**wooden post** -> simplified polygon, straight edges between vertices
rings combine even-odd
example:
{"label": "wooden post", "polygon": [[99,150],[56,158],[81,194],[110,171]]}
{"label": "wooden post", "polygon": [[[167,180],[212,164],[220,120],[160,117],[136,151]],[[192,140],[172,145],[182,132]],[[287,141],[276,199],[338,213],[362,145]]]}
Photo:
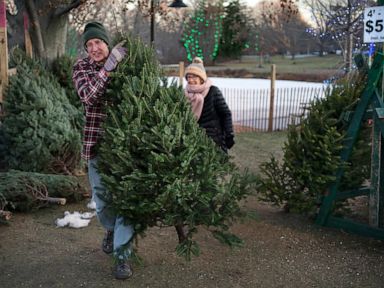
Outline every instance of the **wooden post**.
{"label": "wooden post", "polygon": [[179,63],[179,86],[183,87],[184,71],[185,71],[184,68],[184,62],[182,61],[180,62]]}
{"label": "wooden post", "polygon": [[8,53],[7,40],[6,17],[6,11],[5,0],[0,0],[0,103],[4,102],[3,101],[3,93],[6,86],[8,82]]}
{"label": "wooden post", "polygon": [[271,78],[270,97],[269,115],[268,124],[268,132],[272,132],[273,130],[273,126],[274,108],[275,88],[276,76],[276,66],[277,65],[273,64],[271,66]]}
{"label": "wooden post", "polygon": [[259,63],[258,68],[263,68],[263,54],[261,51],[259,54]]}
{"label": "wooden post", "polygon": [[23,15],[24,17],[24,29],[25,47],[26,55],[31,58],[32,58],[32,53],[33,53],[32,49],[32,45],[31,38],[29,32],[29,20],[28,15],[25,11]]}

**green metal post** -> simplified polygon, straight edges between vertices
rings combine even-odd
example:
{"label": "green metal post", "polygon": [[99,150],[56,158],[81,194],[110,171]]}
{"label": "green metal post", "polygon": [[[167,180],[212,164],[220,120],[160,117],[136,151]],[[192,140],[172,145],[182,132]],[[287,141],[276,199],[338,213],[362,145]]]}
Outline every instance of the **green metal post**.
{"label": "green metal post", "polygon": [[378,117],[377,113],[374,113],[373,123],[374,123],[372,134],[372,146],[371,169],[371,187],[369,199],[369,222],[370,226],[375,227],[382,227],[383,205],[383,201],[382,197],[383,191],[383,180],[384,176],[383,174],[384,170],[383,163],[383,131],[382,131],[379,123],[384,120]]}
{"label": "green metal post", "polygon": [[[347,131],[343,149],[340,156],[343,163],[348,160],[350,156],[360,128],[363,117],[371,101],[382,74],[382,70],[383,56],[379,54],[375,58],[371,68],[368,74],[368,82],[362,96],[361,100],[357,106]],[[340,167],[336,173],[336,179],[330,187],[328,193],[324,198],[317,218],[316,223],[320,225],[325,225],[332,209],[332,205],[336,199],[341,179],[344,173],[343,167]]]}
{"label": "green metal post", "polygon": [[[375,117],[374,122],[374,129],[372,143],[372,156],[371,167],[372,171],[371,176],[371,183],[372,183],[370,196],[369,201],[369,224],[374,227],[383,228],[383,219],[384,194],[383,188],[384,186],[384,169],[383,165],[384,161],[384,137],[383,139],[384,131],[379,127],[383,125],[384,118],[377,117],[377,113],[374,113]],[[384,5],[384,0],[378,0],[377,2],[379,6]],[[380,107],[384,107],[383,104],[383,99],[379,98],[377,102],[380,101]],[[383,87],[383,82],[380,88],[380,95],[383,95],[382,91]],[[383,47],[382,42],[380,47]]]}

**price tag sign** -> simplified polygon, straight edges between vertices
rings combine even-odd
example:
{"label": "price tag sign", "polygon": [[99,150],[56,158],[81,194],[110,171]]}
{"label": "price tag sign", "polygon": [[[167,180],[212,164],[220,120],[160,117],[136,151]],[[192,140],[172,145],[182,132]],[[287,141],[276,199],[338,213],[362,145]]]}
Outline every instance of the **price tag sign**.
{"label": "price tag sign", "polygon": [[364,13],[364,42],[366,43],[377,42],[384,42],[384,6],[376,6],[378,7],[373,7],[365,8]]}

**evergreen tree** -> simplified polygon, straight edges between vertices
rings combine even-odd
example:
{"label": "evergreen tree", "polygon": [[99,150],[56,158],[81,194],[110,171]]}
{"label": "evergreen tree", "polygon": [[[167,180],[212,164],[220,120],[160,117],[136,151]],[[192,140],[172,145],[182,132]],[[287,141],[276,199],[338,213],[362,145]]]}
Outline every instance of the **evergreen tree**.
{"label": "evergreen tree", "polygon": [[49,202],[56,203],[51,200],[61,199],[64,197],[67,202],[75,202],[82,199],[86,189],[81,183],[81,181],[78,177],[65,175],[49,174],[44,174],[33,172],[28,172],[13,170],[6,172],[0,172],[0,204],[3,200],[4,205],[0,205],[0,209],[14,210],[18,211],[27,212],[41,207],[45,207]]}
{"label": "evergreen tree", "polygon": [[52,73],[56,78],[60,86],[64,88],[67,96],[71,104],[76,107],[83,111],[83,107],[79,97],[75,89],[72,79],[72,69],[76,59],[66,55],[64,55],[57,58],[53,61],[51,65],[51,69],[50,69]]}
{"label": "evergreen tree", "polygon": [[243,50],[247,47],[247,41],[249,30],[247,23],[247,16],[243,13],[241,5],[239,0],[231,0],[225,8],[224,16],[223,21],[223,31],[220,43],[220,53],[225,57],[234,57],[239,58]]}
{"label": "evergreen tree", "polygon": [[72,105],[78,109],[78,113],[76,113],[74,121],[75,126],[78,130],[81,135],[83,128],[85,119],[84,116],[84,109],[73,83],[72,78],[72,70],[75,60],[75,59],[67,55],[63,55],[53,60],[52,64],[50,69],[52,73],[56,78],[61,87],[65,89],[65,94],[67,97],[71,105]]}
{"label": "evergreen tree", "polygon": [[71,174],[80,166],[80,155],[81,143],[80,134],[75,124],[79,111],[69,103],[64,91],[52,75],[45,70],[42,65],[28,58],[18,55],[17,75],[11,76],[5,94],[4,108],[6,115],[0,128],[0,154],[5,161],[9,169],[16,169],[24,171],[47,173],[60,173]]}
{"label": "evergreen tree", "polygon": [[239,244],[239,239],[227,232],[230,222],[241,213],[238,201],[248,194],[248,178],[240,175],[225,153],[220,150],[199,126],[181,89],[175,86],[161,81],[159,65],[152,50],[138,41],[127,38],[128,55],[119,66],[112,79],[107,97],[111,102],[105,125],[105,134],[99,149],[99,167],[105,186],[109,192],[106,196],[117,213],[129,219],[138,234],[143,234],[147,228],[154,226],[175,226],[179,237],[178,254],[190,257],[199,253],[198,245],[192,238],[199,225],[209,227],[217,238],[231,245]]}
{"label": "evergreen tree", "polygon": [[[345,191],[354,189],[361,186],[369,177],[370,167],[370,148],[367,142],[370,136],[370,129],[363,127],[349,161],[341,164],[340,152],[343,147],[343,142],[348,123],[344,120],[349,112],[354,110],[362,93],[366,79],[365,72],[360,74],[341,79],[333,88],[328,90],[329,94],[324,98],[316,100],[311,106],[306,117],[299,126],[289,126],[288,138],[283,148],[284,154],[282,164],[272,157],[269,162],[263,163],[261,169],[264,175],[258,190],[262,199],[295,212],[316,213],[318,207],[327,188],[335,178],[335,173],[340,165],[345,166],[345,173],[342,180],[341,189]],[[341,207],[344,203],[338,203],[337,207]]]}
{"label": "evergreen tree", "polygon": [[206,64],[212,63],[218,56],[220,40],[222,35],[223,1],[220,1],[216,4],[209,3],[205,0],[201,0],[198,2],[198,6],[191,18],[188,19],[184,24],[184,30],[181,41],[183,44],[186,50],[188,60],[190,61],[197,56],[203,59]]}

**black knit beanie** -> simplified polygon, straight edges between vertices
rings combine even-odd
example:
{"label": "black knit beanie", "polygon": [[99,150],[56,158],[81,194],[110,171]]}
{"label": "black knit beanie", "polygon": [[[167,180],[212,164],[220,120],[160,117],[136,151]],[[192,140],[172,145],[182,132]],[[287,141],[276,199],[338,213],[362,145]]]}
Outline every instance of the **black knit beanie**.
{"label": "black knit beanie", "polygon": [[104,26],[99,22],[94,21],[96,22],[90,22],[86,24],[82,37],[83,37],[83,41],[85,49],[86,49],[86,44],[88,40],[96,38],[103,40],[109,47],[109,39],[108,34]]}

